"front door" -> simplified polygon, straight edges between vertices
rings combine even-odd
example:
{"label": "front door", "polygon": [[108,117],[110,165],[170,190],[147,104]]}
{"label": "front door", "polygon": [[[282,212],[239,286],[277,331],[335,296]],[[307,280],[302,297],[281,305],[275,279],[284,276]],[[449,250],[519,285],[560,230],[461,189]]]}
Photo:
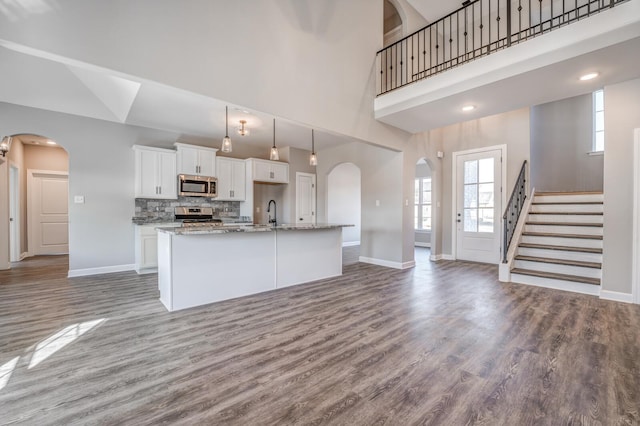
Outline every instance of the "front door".
{"label": "front door", "polygon": [[498,264],[500,260],[500,243],[501,232],[500,225],[502,172],[501,149],[495,149],[482,152],[458,155],[456,163],[457,197],[456,222],[456,259]]}

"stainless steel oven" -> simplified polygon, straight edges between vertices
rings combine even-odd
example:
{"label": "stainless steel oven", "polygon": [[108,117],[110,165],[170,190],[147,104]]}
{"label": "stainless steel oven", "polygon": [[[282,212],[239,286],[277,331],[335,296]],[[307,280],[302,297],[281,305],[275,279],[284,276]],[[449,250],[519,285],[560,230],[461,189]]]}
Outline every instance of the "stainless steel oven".
{"label": "stainless steel oven", "polygon": [[204,176],[186,175],[182,174],[178,176],[178,196],[205,197],[213,198],[217,197],[217,178],[213,177]]}

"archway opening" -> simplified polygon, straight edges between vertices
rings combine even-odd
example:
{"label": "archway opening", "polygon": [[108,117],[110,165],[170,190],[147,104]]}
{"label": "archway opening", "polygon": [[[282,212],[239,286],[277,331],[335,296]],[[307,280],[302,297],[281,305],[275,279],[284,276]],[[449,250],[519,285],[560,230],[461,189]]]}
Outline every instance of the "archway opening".
{"label": "archway opening", "polygon": [[361,226],[361,171],[354,163],[341,163],[332,169],[328,176],[327,186],[328,190],[327,207],[327,219],[329,223],[336,223],[353,224],[353,227],[345,227],[342,231],[344,259],[345,264],[358,262],[360,250]]}
{"label": "archway opening", "polygon": [[69,242],[68,210],[69,206],[68,186],[69,158],[67,151],[57,143],[48,137],[27,133],[12,135],[11,149],[7,154],[9,169],[9,260],[14,268],[25,258],[46,255],[60,255],[49,260],[68,264]]}
{"label": "archway opening", "polygon": [[430,258],[431,241],[434,223],[433,222],[434,218],[432,202],[432,191],[433,187],[432,183],[432,169],[424,157],[417,161],[415,169],[414,204],[414,244],[416,248],[416,252],[415,257],[416,261],[426,261]]}
{"label": "archway opening", "polygon": [[384,3],[383,8],[384,18],[383,27],[384,37],[383,42],[385,47],[401,39],[403,34],[403,20],[396,6],[389,0],[383,0]]}

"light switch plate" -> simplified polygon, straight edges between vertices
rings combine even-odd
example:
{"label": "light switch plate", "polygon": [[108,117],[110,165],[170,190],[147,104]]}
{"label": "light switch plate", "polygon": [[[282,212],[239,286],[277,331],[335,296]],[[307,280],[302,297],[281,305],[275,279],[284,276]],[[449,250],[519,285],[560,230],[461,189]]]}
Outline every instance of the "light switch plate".
{"label": "light switch plate", "polygon": [[77,204],[84,204],[85,202],[85,197],[80,195],[76,195],[75,197],[74,195],[74,203]]}

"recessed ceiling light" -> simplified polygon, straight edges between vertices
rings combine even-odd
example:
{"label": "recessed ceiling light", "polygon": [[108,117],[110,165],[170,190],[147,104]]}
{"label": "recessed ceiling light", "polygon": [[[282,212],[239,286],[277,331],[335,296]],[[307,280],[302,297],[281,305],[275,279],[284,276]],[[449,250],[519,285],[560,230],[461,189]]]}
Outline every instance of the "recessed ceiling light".
{"label": "recessed ceiling light", "polygon": [[595,78],[598,77],[599,73],[595,72],[591,73],[589,73],[582,76],[580,78],[581,81],[587,81]]}
{"label": "recessed ceiling light", "polygon": [[47,144],[52,145],[56,145],[56,142],[49,140],[48,139]]}
{"label": "recessed ceiling light", "polygon": [[475,109],[475,106],[473,105],[467,105],[462,108],[462,111],[467,112],[471,111]]}

